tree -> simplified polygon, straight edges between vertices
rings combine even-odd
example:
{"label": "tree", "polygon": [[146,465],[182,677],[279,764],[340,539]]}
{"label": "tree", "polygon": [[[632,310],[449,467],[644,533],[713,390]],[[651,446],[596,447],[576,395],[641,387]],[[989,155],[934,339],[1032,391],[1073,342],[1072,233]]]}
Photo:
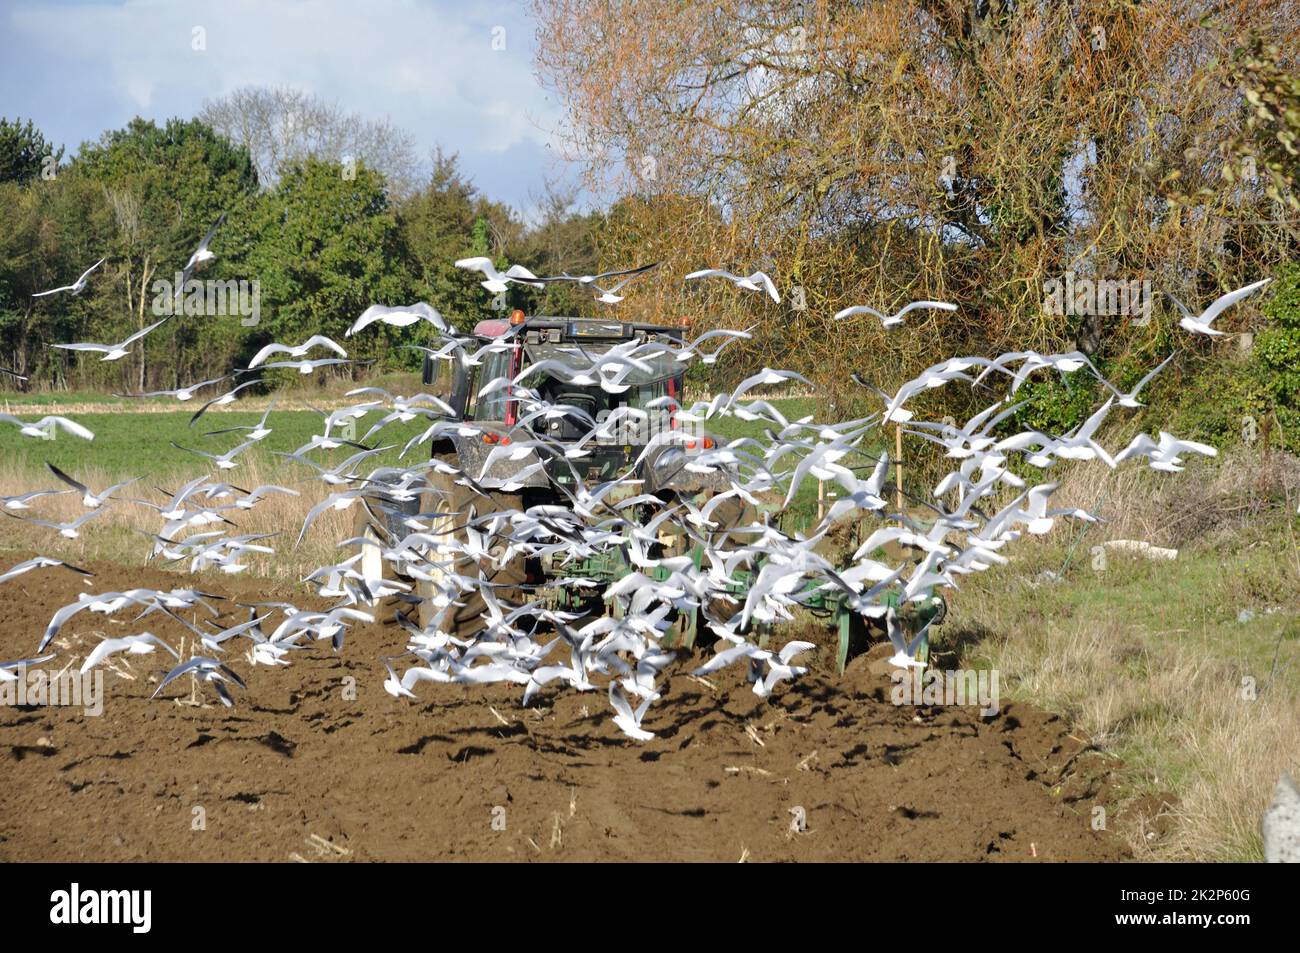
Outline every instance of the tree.
{"label": "tree", "polygon": [[252,157],[261,183],[272,186],[287,167],[312,157],[328,162],[363,163],[384,175],[391,195],[407,197],[415,188],[418,164],[415,158],[413,137],[385,120],[371,120],[344,110],[311,94],[288,87],[246,86],[218,99],[205,102],[198,117],[233,142],[246,148]]}
{"label": "tree", "polygon": [[[1297,48],[1297,4],[1214,3],[1216,23],[1199,23],[1197,4],[1104,2],[1043,4],[941,0],[786,2],[649,5],[639,0],[538,0],[538,69],[566,105],[565,133],[572,156],[585,160],[592,190],[629,197],[604,243],[631,253],[658,234],[672,274],[709,265],[769,271],[786,294],[782,305],[707,286],[629,297],[625,310],[693,312],[707,322],[760,323],[752,350],[769,354],[788,347],[822,382],[843,381],[853,369],[888,386],[929,362],[935,337],[968,353],[1083,346],[1102,362],[1151,349],[1168,320],[1134,323],[1127,315],[1053,314],[1043,305],[1047,283],[1069,272],[1090,280],[1132,280],[1198,300],[1269,272],[1295,250],[1283,229],[1260,224],[1259,207],[1222,189],[1220,146],[1241,131],[1247,114],[1222,37],[1246,35],[1248,26],[1281,51]],[[892,307],[916,298],[952,299],[962,312],[920,314],[888,336],[868,321],[834,323],[830,316],[850,303]],[[1252,308],[1241,308],[1230,321],[1250,321]]]}
{"label": "tree", "polygon": [[25,122],[0,118],[0,182],[26,182],[46,172],[53,173],[57,168],[64,152],[63,147],[55,148],[34,125],[30,119]]}
{"label": "tree", "polygon": [[[149,309],[157,296],[152,289],[155,278],[173,281],[198,243],[222,212],[234,219],[246,214],[257,197],[257,176],[247,153],[198,120],[170,119],[163,127],[137,117],[124,129],[105,133],[97,142],[84,144],[69,171],[100,185],[114,221],[113,240],[108,250],[119,304],[104,309],[109,334],[125,330],[115,317],[124,307],[138,330],[157,319]],[[151,334],[138,348],[134,386],[143,389],[147,382],[148,354],[168,351],[166,383],[174,387],[187,366],[186,351],[207,336],[219,342],[230,329],[195,319],[170,321],[163,334]],[[208,276],[213,278],[234,263],[221,243],[224,237],[213,240],[218,262]]]}
{"label": "tree", "polygon": [[[404,268],[407,256],[396,217],[385,193],[383,175],[364,165],[351,168],[311,158],[284,170],[277,186],[258,203],[251,224],[247,268],[261,280],[263,319],[248,342],[249,349],[272,340],[297,342],[320,332],[339,339],[362,311],[372,303],[394,304],[409,303],[415,290]],[[384,356],[392,338],[386,326],[376,325],[348,347],[356,359]]]}

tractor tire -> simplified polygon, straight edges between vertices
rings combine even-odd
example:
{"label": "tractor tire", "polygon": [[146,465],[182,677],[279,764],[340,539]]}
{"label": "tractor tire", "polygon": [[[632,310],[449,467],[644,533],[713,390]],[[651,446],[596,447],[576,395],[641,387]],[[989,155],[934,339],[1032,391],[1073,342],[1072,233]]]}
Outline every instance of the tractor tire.
{"label": "tractor tire", "polygon": [[[449,475],[432,471],[428,478],[430,489],[423,494],[421,510],[430,524],[429,535],[450,544],[455,540],[470,512],[480,516],[493,512],[519,508],[519,494],[494,492],[485,497],[458,483]],[[455,604],[440,614],[432,601],[441,571],[429,567],[428,572],[435,582],[418,580],[415,592],[420,596],[419,621],[421,626],[427,628],[437,622],[436,630],[463,639],[476,634],[484,628],[485,601],[477,589],[458,595]],[[521,603],[525,597],[522,588],[526,580],[525,559],[518,555],[492,570],[490,560],[479,561],[460,553],[455,559],[453,571],[461,575],[477,576],[482,569],[485,580],[494,584],[495,597],[508,608]],[[454,465],[455,457],[442,458]]]}

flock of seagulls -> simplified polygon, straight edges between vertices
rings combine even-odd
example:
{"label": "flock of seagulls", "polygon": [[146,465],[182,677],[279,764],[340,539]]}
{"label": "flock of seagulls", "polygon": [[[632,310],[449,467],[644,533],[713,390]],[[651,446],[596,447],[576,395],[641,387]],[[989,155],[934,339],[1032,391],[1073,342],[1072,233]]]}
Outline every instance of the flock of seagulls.
{"label": "flock of seagulls", "polygon": [[[894,605],[926,600],[935,589],[959,588],[962,577],[1008,563],[1007,545],[1069,521],[1096,521],[1094,513],[1050,505],[1059,481],[1027,481],[1017,459],[1040,471],[1087,460],[1110,467],[1142,459],[1154,470],[1177,472],[1190,455],[1214,456],[1214,448],[1162,433],[1140,436],[1113,454],[1099,440],[1100,427],[1117,408],[1139,408],[1138,395],[1173,354],[1126,392],[1105,380],[1084,354],[1023,352],[942,360],[891,392],[855,377],[880,403],[866,417],[834,422],[788,418],[755,391],[806,379],[791,371],[763,368],[729,392],[691,403],[669,393],[635,408],[617,402],[633,375],[713,363],[721,350],[751,333],[723,328],[684,343],[636,339],[593,353],[584,349],[478,384],[479,397],[507,388],[518,409],[511,433],[466,470],[428,456],[427,447],[439,437],[479,435],[475,422],[455,419],[442,397],[362,387],[347,394],[355,403],[321,416],[321,433],[282,459],[320,482],[321,493],[289,544],[276,534],[240,534],[236,520],[271,497],[300,494],[293,488],[264,484],[247,491],[226,479],[272,430],[274,400],[256,425],[211,430],[208,436],[239,435],[234,446],[220,454],[177,445],[211,467],[159,500],[131,500],[154,510],[161,525],[146,531],[149,558],[230,574],[248,569],[247,557],[301,543],[324,512],[366,507],[372,531],[338,543],[339,559],[304,578],[330,608],[306,610],[282,601],[228,607],[223,597],[195,588],[87,592],[55,613],[35,647],[39,659],[64,650],[59,634],[83,612],[173,619],[193,635],[191,657],[148,630],[98,642],[80,665],[84,673],[121,655],[172,657],[154,697],[187,675],[229,707],[246,684],[230,648],[242,643],[248,665],[284,666],[318,642],[340,651],[351,626],[375,621],[386,599],[407,641],[402,654],[382,657],[386,693],[411,700],[428,684],[514,684],[526,705],[550,686],[608,694],[614,725],[630,739],[654,738],[652,710],[675,652],[666,646],[675,620],[694,613],[716,638],[714,655],[693,672],[700,678],[739,663],[756,695],[763,698],[807,671],[794,661],[815,646],[796,640],[772,650],[755,644],[752,633],[829,594],[886,627],[896,667],[914,667],[926,632],[904,635]],[[1015,393],[1034,374],[1094,373],[1112,395],[1083,424],[1064,434],[1000,431],[1016,412]],[[431,305],[371,306],[349,327],[348,338],[380,322],[398,328],[427,325],[435,340],[416,346],[433,360],[473,367],[514,344],[515,327],[490,342],[459,334]],[[918,505],[925,517],[898,512],[888,503],[894,460],[880,450],[890,423],[941,447],[953,467]],[[506,566],[535,558],[562,566],[617,553],[627,573],[603,591],[599,615],[561,609],[563,591],[592,590],[597,580],[569,574],[538,582],[498,581]],[[295,345],[268,344],[242,370],[185,388],[141,394],[183,400],[256,368],[284,367],[306,372],[349,361],[345,348],[323,334]],[[455,264],[481,273],[488,292],[564,280],[609,298],[654,266],[592,275],[538,276],[518,265],[499,272],[489,258],[468,258]],[[0,498],[13,519],[43,497],[78,492],[84,512],[69,522],[29,521],[73,539],[86,522],[122,500],[133,479],[96,491],[50,464],[65,487]],[[618,475],[586,478],[574,464],[624,424],[654,414],[671,416]],[[660,499],[644,491],[640,467],[653,459],[716,478],[723,488],[707,499]],[[939,388],[964,387],[973,394],[996,393],[1000,381],[1006,390],[960,425],[919,419],[913,402]],[[811,480],[832,485],[835,502],[803,532],[785,531],[774,516]],[[613,395],[616,409],[602,420],[533,388],[542,374]],[[837,523],[874,518],[876,525],[846,564],[830,562],[821,544]],[[373,458],[398,446],[383,440],[385,428],[415,420],[425,428],[399,451],[406,467],[376,466]],[[0,585],[32,572],[70,571],[92,586],[91,572],[41,555],[0,573]],[[718,278],[781,301],[769,276],[703,269],[685,279]],[[919,300],[889,315],[863,305],[843,310],[836,320],[869,313],[890,329],[916,309],[955,310],[945,302]],[[1182,327],[1204,335],[1222,311],[1265,283],[1259,282],[1224,296]],[[710,422],[729,417],[761,424],[762,436],[703,440]],[[547,479],[564,505],[524,505],[520,474]],[[53,425],[90,440],[90,431],[60,416],[29,423],[0,414],[27,436],[41,436]],[[118,359],[156,323],[116,345],[57,345]],[[546,424],[568,418],[590,431],[584,441],[556,441]],[[483,603],[479,631],[465,632],[452,621],[470,599]],[[372,413],[379,417],[361,440],[345,439],[335,431]],[[913,548],[920,560],[889,560],[881,548],[894,541]],[[249,380],[208,401],[192,417],[235,400]],[[188,271],[213,257],[208,247],[220,218],[186,265]],[[0,679],[10,677],[25,661],[0,663]],[[662,545],[674,538],[703,557]],[[64,290],[79,292],[93,268]]]}

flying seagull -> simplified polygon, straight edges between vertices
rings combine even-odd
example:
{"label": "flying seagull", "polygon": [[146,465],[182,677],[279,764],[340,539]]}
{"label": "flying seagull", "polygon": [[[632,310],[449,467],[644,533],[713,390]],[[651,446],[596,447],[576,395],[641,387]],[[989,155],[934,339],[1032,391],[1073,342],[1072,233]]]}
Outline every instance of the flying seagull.
{"label": "flying seagull", "polygon": [[197,391],[214,384],[220,383],[234,376],[229,374],[218,378],[204,381],[191,385],[171,390],[144,392],[140,394],[116,394],[115,396],[135,398],[170,397],[182,402],[190,400]]}
{"label": "flying seagull", "polygon": [[82,502],[85,507],[92,509],[97,508],[110,499],[112,493],[117,490],[122,489],[136,482],[138,478],[115,484],[98,493],[94,493],[85,486],[51,463],[47,462],[46,465],[52,474],[62,481],[83,494]]}
{"label": "flying seagull", "polygon": [[24,436],[40,438],[49,438],[53,436],[56,427],[83,439],[94,440],[93,432],[81,425],[65,417],[54,415],[47,416],[38,421],[31,423],[27,423],[12,415],[0,413],[0,422],[14,424],[20,428],[19,432]]}
{"label": "flying seagull", "polygon": [[1198,316],[1194,316],[1176,297],[1170,296],[1183,315],[1178,325],[1189,332],[1221,337],[1226,333],[1210,327],[1215,319],[1224,311],[1268,283],[1272,279],[1263,279],[1225,294],[1218,298]]}
{"label": "flying seagull", "polygon": [[103,352],[105,356],[100,361],[116,361],[127,355],[129,346],[136,341],[142,338],[165,322],[167,318],[163,319],[136,332],[118,344],[108,345],[92,343],[52,344],[54,348],[77,351],[98,352]]}
{"label": "flying seagull", "polygon": [[181,298],[185,285],[192,273],[201,265],[215,258],[215,254],[208,247],[216,232],[225,221],[227,213],[223,212],[208,232],[203,238],[182,269],[181,280],[175,291],[175,298]]}
{"label": "flying seagull", "polygon": [[80,673],[85,674],[99,664],[110,655],[123,651],[135,655],[150,654],[154,652],[156,647],[163,647],[179,661],[179,655],[172,647],[151,633],[145,632],[137,635],[119,638],[106,638],[93,648],[80,668]]}
{"label": "flying seagull", "polygon": [[0,584],[36,569],[62,567],[74,572],[87,576],[93,576],[94,573],[54,558],[42,556],[38,556],[15,565],[7,571],[0,575]]}
{"label": "flying seagull", "polygon": [[426,321],[440,331],[447,331],[449,328],[442,316],[435,308],[423,301],[409,306],[391,307],[375,304],[367,308],[345,333],[345,337],[349,337],[377,321],[396,327],[407,327],[422,320]]}
{"label": "flying seagull", "polygon": [[780,303],[781,298],[772,280],[763,271],[757,271],[748,276],[739,276],[720,269],[704,269],[687,274],[684,279],[688,281],[695,279],[709,277],[723,277],[733,282],[736,286],[745,290],[756,291],[766,291],[775,303]]}
{"label": "flying seagull", "polygon": [[33,297],[42,297],[58,293],[64,291],[68,291],[75,295],[80,294],[86,286],[88,276],[100,266],[106,259],[102,258],[84,272],[72,285],[59,287],[42,292],[34,294]]}
{"label": "flying seagull", "polygon": [[304,358],[312,348],[319,345],[333,351],[341,357],[346,359],[347,353],[343,348],[329,338],[323,335],[313,335],[300,345],[294,346],[289,346],[277,343],[268,344],[259,350],[247,366],[249,370],[255,368],[273,354],[280,353],[286,353],[295,358]]}
{"label": "flying seagull", "polygon": [[950,311],[958,310],[956,305],[950,303],[926,300],[910,302],[897,312],[891,315],[886,315],[868,306],[862,305],[845,308],[834,315],[834,320],[840,320],[864,313],[872,315],[880,319],[883,328],[889,328],[900,326],[904,318],[911,310],[924,309]]}

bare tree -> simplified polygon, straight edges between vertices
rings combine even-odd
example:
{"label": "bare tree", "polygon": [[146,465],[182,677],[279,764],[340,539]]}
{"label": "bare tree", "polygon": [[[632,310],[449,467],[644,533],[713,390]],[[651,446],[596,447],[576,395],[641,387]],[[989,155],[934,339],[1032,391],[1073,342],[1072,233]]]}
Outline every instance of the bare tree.
{"label": "bare tree", "polygon": [[421,172],[413,137],[386,119],[374,120],[350,112],[303,91],[287,87],[247,86],[203,105],[199,118],[233,141],[248,149],[263,185],[274,185],[284,167],[309,156],[337,162],[360,161],[384,174],[394,197],[408,197],[418,185]]}

